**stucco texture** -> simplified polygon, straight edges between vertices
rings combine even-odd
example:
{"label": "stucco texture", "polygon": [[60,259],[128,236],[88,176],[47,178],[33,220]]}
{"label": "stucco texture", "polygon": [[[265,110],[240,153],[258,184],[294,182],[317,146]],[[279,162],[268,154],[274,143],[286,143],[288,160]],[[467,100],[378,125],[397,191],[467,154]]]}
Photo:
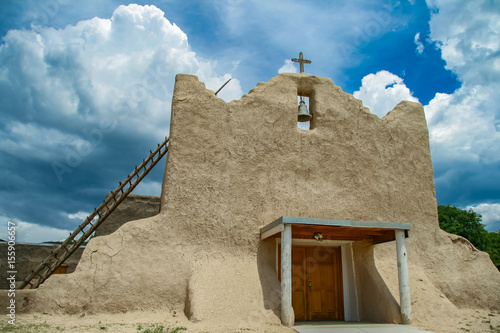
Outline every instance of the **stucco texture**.
{"label": "stucco texture", "polygon": [[[454,315],[458,306],[492,308],[500,305],[500,275],[484,253],[479,252],[462,240],[446,235],[439,230],[428,134],[423,107],[418,103],[402,102],[381,120],[351,95],[343,92],[330,79],[302,74],[280,74],[266,83],[260,83],[240,100],[227,103],[217,97],[192,75],[177,75],[172,107],[170,141],[161,199],[161,212],[156,216],[125,224],[111,235],[95,238],[89,243],[75,272],[67,276],[53,276],[39,287],[31,309],[67,313],[161,309],[168,311],[184,311],[192,321],[234,322],[235,327],[247,327],[256,320],[269,325],[279,325],[280,286],[274,267],[274,239],[260,241],[259,228],[282,216],[411,223],[411,234],[407,240],[414,320],[425,324],[430,313],[441,311]],[[353,245],[360,316],[361,321],[399,322],[395,242],[373,246],[364,242]],[[309,132],[297,128],[297,94],[309,96],[313,118]]]}

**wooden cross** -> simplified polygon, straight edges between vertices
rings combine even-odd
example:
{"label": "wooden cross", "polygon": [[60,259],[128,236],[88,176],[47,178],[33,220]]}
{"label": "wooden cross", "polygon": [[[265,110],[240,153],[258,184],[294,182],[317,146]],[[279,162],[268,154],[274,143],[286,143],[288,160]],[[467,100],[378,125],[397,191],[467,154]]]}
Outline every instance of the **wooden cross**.
{"label": "wooden cross", "polygon": [[290,60],[293,62],[300,63],[300,73],[304,73],[304,64],[310,64],[311,62],[312,61],[303,59],[303,54],[301,51],[299,54],[299,58],[294,58]]}

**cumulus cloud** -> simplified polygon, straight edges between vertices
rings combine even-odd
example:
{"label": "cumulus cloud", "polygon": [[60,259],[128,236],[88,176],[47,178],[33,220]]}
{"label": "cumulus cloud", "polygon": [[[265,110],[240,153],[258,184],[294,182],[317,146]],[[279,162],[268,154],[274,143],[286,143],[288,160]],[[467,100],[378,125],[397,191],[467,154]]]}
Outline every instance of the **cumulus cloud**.
{"label": "cumulus cloud", "polygon": [[[199,57],[190,47],[186,34],[177,26],[169,21],[161,10],[154,6],[131,5],[118,7],[110,18],[95,18],[57,29],[34,25],[30,30],[11,30],[4,36],[0,49],[0,112],[3,120],[0,126],[0,162],[5,178],[0,189],[0,199],[3,203],[0,213],[5,216],[16,216],[26,223],[46,224],[59,228],[75,228],[80,211],[89,211],[133,169],[168,133],[171,101],[176,73],[196,74],[209,89],[218,89],[232,74],[216,72],[216,61]],[[228,101],[241,97],[242,93],[239,80],[234,78],[218,96]],[[141,187],[148,195],[159,188],[163,171],[153,173],[149,183]],[[30,202],[30,209],[26,209],[25,202]]]}
{"label": "cumulus cloud", "polygon": [[430,130],[430,138],[436,153],[436,157],[439,162],[442,156],[446,160],[462,161],[469,161],[491,163],[500,162],[500,133],[496,130],[491,110],[485,109],[484,101],[479,94],[469,87],[465,86],[452,94],[438,94],[425,108]]}
{"label": "cumulus cloud", "polygon": [[0,231],[0,239],[8,239],[7,229],[8,221],[15,223],[16,227],[16,243],[40,243],[48,241],[61,241],[65,239],[70,235],[73,230],[67,230],[44,226],[30,223],[7,219],[5,216],[0,216],[0,224],[2,228]]}
{"label": "cumulus cloud", "polygon": [[486,1],[469,1],[463,0],[457,1],[429,0],[428,4],[431,9],[435,9],[432,14],[430,24],[431,32],[430,37],[438,46],[441,50],[443,58],[446,62],[446,67],[456,73],[462,82],[469,84],[478,84],[485,85],[491,83],[490,80],[498,83],[500,79],[498,75],[500,68],[498,52],[500,45],[500,21],[498,17],[498,6],[494,2]]}
{"label": "cumulus cloud", "polygon": [[82,221],[86,219],[91,213],[79,211],[77,213],[73,214],[68,214],[68,218],[72,219],[76,219],[80,221]]}
{"label": "cumulus cloud", "polygon": [[283,66],[278,69],[278,73],[298,73],[297,67],[291,60],[287,59],[284,62]]}
{"label": "cumulus cloud", "polygon": [[422,54],[424,50],[424,46],[422,42],[420,40],[420,33],[417,33],[414,38],[414,44],[416,45],[416,49],[417,53]]}
{"label": "cumulus cloud", "polygon": [[472,209],[476,212],[482,215],[482,221],[485,225],[485,229],[489,231],[495,232],[500,230],[500,204],[496,203],[491,204],[485,203],[481,203],[483,204],[467,206],[466,209]]}
{"label": "cumulus cloud", "polygon": [[242,92],[239,79],[232,78],[230,74],[226,74],[222,76],[216,76],[206,77],[203,75],[198,78],[202,79],[203,78],[207,88],[212,90],[215,92],[219,89],[229,80],[230,80],[216,96],[223,99],[227,102],[238,99],[242,96]]}
{"label": "cumulus cloud", "polygon": [[[127,120],[123,125],[132,128],[126,123],[134,123],[134,131],[149,135],[163,136],[168,122],[168,113],[175,74],[180,73],[196,74],[210,86],[211,81],[224,80],[225,76],[218,75],[213,71],[214,63],[198,58],[189,46],[186,34],[164,17],[164,12],[153,6],[128,5],[117,8],[110,19],[94,18],[60,30],[39,27],[32,31],[9,31],[0,50],[0,58],[5,65],[1,69],[0,84],[2,95],[12,97],[11,103],[25,104],[20,113],[13,116],[18,119],[46,119],[43,125],[56,129],[67,122],[97,123],[104,118],[118,118],[128,111]],[[232,93],[227,95],[228,99],[240,97],[239,81],[234,79]]]}
{"label": "cumulus cloud", "polygon": [[453,94],[439,94],[424,107],[429,126],[430,142],[434,165],[435,181],[439,201],[444,204],[451,203],[462,206],[483,201],[488,201],[500,197],[500,177],[498,173],[500,165],[500,133],[495,125],[495,109],[489,106],[491,99],[497,99],[494,95],[488,97],[483,95],[486,90],[476,86],[465,85]]}
{"label": "cumulus cloud", "polygon": [[457,1],[452,2],[436,0],[427,2],[433,12],[430,23],[431,30],[430,39],[442,50],[442,57],[446,62],[446,67],[456,73],[463,86],[452,94],[437,94],[424,109],[428,120],[438,199],[444,204],[451,203],[464,206],[497,199],[500,195],[500,177],[498,173],[500,162],[500,130],[498,125],[500,117],[500,97],[497,93],[500,89],[500,23],[497,12],[490,7],[494,4],[486,1],[481,2]]}
{"label": "cumulus cloud", "polygon": [[410,91],[403,82],[403,79],[387,71],[383,70],[373,74],[367,74],[362,80],[362,84],[359,90],[353,93],[354,97],[362,100],[364,106],[368,107],[372,113],[381,118],[394,108],[398,103],[404,100],[418,102],[417,98],[413,97]]}

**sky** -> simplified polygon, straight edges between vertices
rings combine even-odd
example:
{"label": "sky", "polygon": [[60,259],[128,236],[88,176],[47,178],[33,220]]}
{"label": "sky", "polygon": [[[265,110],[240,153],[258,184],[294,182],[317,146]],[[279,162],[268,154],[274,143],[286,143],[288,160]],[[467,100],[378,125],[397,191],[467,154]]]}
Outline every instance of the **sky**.
{"label": "sky", "polygon": [[[380,118],[403,99],[423,103],[428,125],[438,204],[449,204],[479,212],[488,231],[500,230],[500,22],[500,2],[496,0],[411,0],[300,1],[226,0],[201,1],[167,0],[153,2],[46,0],[0,0],[0,238],[7,238],[7,221],[17,223],[17,242],[37,242],[65,239],[102,201],[169,133],[171,100],[176,73],[196,74],[209,89],[216,90],[228,79],[233,79],[218,95],[227,101],[238,99],[257,85],[283,72],[298,72],[298,65],[289,61],[300,53],[313,62],[305,67],[306,73],[329,78],[344,91],[352,94]],[[163,159],[132,193],[160,196],[165,164]]]}

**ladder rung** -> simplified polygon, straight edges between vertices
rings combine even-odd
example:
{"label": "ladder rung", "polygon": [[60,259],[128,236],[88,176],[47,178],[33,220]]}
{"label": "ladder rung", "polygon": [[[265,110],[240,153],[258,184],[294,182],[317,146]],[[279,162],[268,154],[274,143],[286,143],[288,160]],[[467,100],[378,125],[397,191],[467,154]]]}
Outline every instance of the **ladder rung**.
{"label": "ladder rung", "polygon": [[37,272],[33,272],[35,271],[32,272],[40,277],[42,277],[42,275]]}

